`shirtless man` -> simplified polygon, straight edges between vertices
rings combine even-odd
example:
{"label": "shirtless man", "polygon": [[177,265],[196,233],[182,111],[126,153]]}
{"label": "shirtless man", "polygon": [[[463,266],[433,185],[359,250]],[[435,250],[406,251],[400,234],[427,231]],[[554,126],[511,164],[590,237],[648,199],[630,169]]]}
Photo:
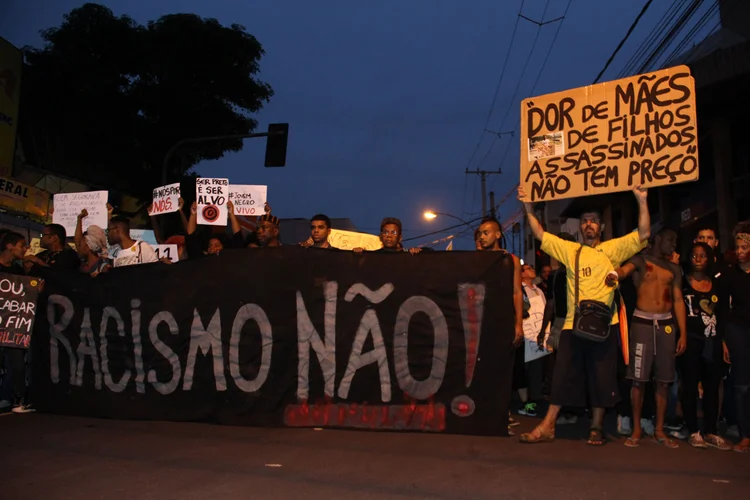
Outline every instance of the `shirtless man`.
{"label": "shirtless man", "polygon": [[[653,245],[641,254],[637,255],[617,270],[617,278],[621,280],[632,274],[637,293],[637,304],[631,321],[629,346],[630,356],[627,378],[633,381],[631,392],[633,419],[633,432],[624,444],[629,447],[638,447],[642,434],[641,421],[644,385],[654,377],[656,385],[656,419],[654,439],[669,448],[677,448],[678,444],[664,433],[664,423],[667,406],[669,384],[675,381],[675,357],[682,354],[686,347],[686,312],[681,289],[681,274],[679,266],[670,261],[676,247],[677,233],[665,227],[656,234]],[[612,285],[613,280],[607,279],[608,284]]]}
{"label": "shirtless man", "polygon": [[[524,338],[523,327],[523,290],[521,274],[521,266],[520,259],[516,256],[511,254],[514,264],[513,296],[515,315],[515,337],[514,344],[516,347],[521,346]],[[499,222],[493,219],[483,221],[477,231],[478,232],[477,245],[479,251],[498,251],[508,253],[501,245],[502,237],[502,230]]]}

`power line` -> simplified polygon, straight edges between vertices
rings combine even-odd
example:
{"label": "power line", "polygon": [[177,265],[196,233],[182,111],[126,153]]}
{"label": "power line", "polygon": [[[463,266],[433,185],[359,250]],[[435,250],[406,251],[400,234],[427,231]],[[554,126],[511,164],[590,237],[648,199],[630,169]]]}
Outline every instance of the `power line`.
{"label": "power line", "polygon": [[[539,82],[556,42],[565,19],[572,3],[572,0],[568,0],[561,22],[559,23],[539,71],[529,94],[532,96]],[[501,167],[504,163],[510,149],[510,143],[505,149],[503,156],[500,162]],[[513,129],[516,130],[520,122],[520,115]],[[490,189],[494,189],[494,181],[490,188]]]}
{"label": "power line", "polygon": [[652,3],[652,0],[648,0],[643,7],[633,22],[625,35],[619,43],[609,58],[606,62],[604,66],[595,79],[593,83],[597,83],[603,75],[610,65],[619,51],[632,33],[639,22]]}
{"label": "power line", "polygon": [[[512,33],[510,43],[506,52],[500,75],[498,79],[491,103],[487,115],[485,122],[475,147],[467,163],[465,168],[468,169],[474,160],[483,140],[487,128],[491,119],[506,70],[509,57],[513,47],[521,14],[524,6],[525,0],[521,0],[521,2]],[[466,211],[466,186],[465,186],[462,204],[462,212]],[[474,198],[472,201],[472,207],[475,200],[476,190],[474,190]],[[491,149],[498,137],[496,136],[490,148]]]}
{"label": "power line", "polygon": [[617,76],[618,79],[631,75],[639,63],[654,46],[660,34],[666,31],[667,27],[675,18],[689,0],[674,0],[670,7],[656,24],[644,41],[640,45]]}
{"label": "power line", "polygon": [[647,72],[655,60],[659,58],[673,40],[676,35],[681,31],[685,24],[691,17],[704,0],[694,0],[691,4],[677,21],[654,51],[638,69],[635,74],[641,74]]}
{"label": "power line", "polygon": [[438,234],[455,229],[459,227],[463,227],[470,226],[471,223],[476,222],[483,219],[485,217],[479,217],[465,222],[466,224],[462,223],[451,226],[438,230],[423,234],[418,236],[412,237],[402,240],[404,242],[411,241]]}
{"label": "power line", "polygon": [[[698,33],[705,27],[707,23],[719,10],[719,2],[713,4],[711,8],[699,19],[693,27],[677,45],[665,60],[664,65],[668,65],[671,61],[683,53],[683,51],[691,41],[693,41]],[[716,28],[716,26],[709,32],[712,33]],[[720,25],[720,20],[717,25]]]}
{"label": "power line", "polygon": [[469,168],[474,159],[484,137],[485,132],[484,131],[488,126],[491,119],[505,72],[509,58],[514,42],[525,0],[522,0],[513,30],[510,43],[506,52],[500,76],[497,83],[484,125],[478,141],[465,168]]}

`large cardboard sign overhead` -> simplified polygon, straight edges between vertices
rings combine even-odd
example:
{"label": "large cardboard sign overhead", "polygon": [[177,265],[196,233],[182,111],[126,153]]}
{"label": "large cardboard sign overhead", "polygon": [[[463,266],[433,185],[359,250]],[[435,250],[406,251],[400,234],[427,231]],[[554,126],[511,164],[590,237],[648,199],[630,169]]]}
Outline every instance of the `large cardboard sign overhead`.
{"label": "large cardboard sign overhead", "polygon": [[543,201],[630,190],[635,186],[654,187],[697,180],[699,176],[698,151],[694,80],[687,66],[678,66],[655,72],[522,100],[521,106],[521,138],[520,183],[532,201]]}

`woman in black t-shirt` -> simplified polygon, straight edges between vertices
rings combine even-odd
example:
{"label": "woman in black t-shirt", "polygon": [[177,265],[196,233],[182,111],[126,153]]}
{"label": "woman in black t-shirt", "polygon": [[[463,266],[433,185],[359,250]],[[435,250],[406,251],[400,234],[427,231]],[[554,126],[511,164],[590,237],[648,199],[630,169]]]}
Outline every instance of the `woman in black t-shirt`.
{"label": "woman in black t-shirt", "polygon": [[[682,371],[682,407],[684,418],[690,434],[688,441],[691,446],[699,448],[714,447],[723,451],[731,450],[732,446],[719,436],[717,429],[719,406],[719,389],[721,374],[722,352],[721,342],[716,337],[716,313],[719,303],[718,291],[714,289],[712,266],[714,262],[713,252],[707,244],[697,241],[693,245],[689,259],[689,270],[685,277],[683,289],[683,295],[686,305],[687,347],[685,353],[679,359]],[[703,411],[704,417],[702,431],[699,427],[697,415],[698,387],[700,381],[703,389]]]}

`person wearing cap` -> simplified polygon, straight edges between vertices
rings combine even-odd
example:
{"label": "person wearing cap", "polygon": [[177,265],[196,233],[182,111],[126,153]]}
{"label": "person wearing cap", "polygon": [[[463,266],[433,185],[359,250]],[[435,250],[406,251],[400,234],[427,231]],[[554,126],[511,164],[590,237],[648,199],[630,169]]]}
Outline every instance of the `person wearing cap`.
{"label": "person wearing cap", "polygon": [[[601,241],[603,227],[600,211],[587,209],[580,215],[580,228],[583,244],[566,241],[544,230],[534,213],[533,205],[520,185],[517,197],[523,204],[529,226],[533,234],[541,243],[541,250],[557,260],[566,267],[567,289],[567,314],[559,342],[549,409],[542,423],[531,432],[519,436],[522,443],[550,442],[554,440],[556,421],[562,407],[593,407],[592,420],[588,440],[589,445],[604,445],[602,426],[605,410],[619,402],[617,372],[618,341],[620,337],[618,311],[614,309],[606,337],[596,341],[575,335],[573,329],[577,306],[576,299],[598,302],[611,307],[615,298],[615,288],[606,283],[606,276],[645,247],[650,236],[651,228],[646,189],[639,186],[632,188],[639,205],[638,229],[625,236],[604,242]],[[577,267],[579,280],[575,280]]]}
{"label": "person wearing cap", "polygon": [[279,227],[280,223],[279,218],[268,212],[258,218],[257,236],[260,247],[278,247],[282,245],[279,239],[280,231]]}

